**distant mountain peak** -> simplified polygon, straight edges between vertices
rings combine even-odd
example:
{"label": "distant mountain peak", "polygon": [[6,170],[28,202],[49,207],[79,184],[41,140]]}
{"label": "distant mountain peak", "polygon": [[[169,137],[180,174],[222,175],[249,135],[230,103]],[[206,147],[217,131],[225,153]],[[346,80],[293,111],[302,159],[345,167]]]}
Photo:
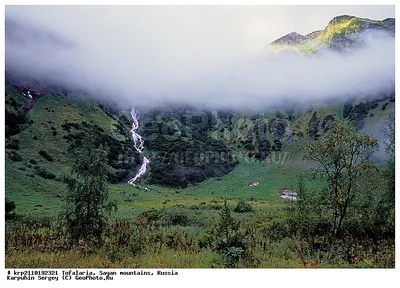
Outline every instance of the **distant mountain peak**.
{"label": "distant mountain peak", "polygon": [[341,51],[359,44],[355,39],[351,39],[350,35],[368,31],[383,31],[394,37],[395,33],[395,18],[390,18],[380,21],[348,15],[341,15],[333,18],[328,24],[324,30],[317,30],[305,35],[305,36],[295,32],[290,33],[270,43],[267,47],[277,50],[292,50],[301,54],[306,54],[313,53],[321,49],[326,48]]}
{"label": "distant mountain peak", "polygon": [[358,17],[347,15],[340,15],[335,17],[331,20],[330,21],[328,24],[328,26],[333,25],[340,23],[344,21],[347,21],[355,18],[359,18]]}
{"label": "distant mountain peak", "polygon": [[305,37],[309,39],[313,39],[319,36],[324,30],[318,30],[314,31],[305,35]]}
{"label": "distant mountain peak", "polygon": [[298,44],[307,39],[306,37],[296,32],[292,32],[272,42],[271,44],[280,44],[291,45]]}

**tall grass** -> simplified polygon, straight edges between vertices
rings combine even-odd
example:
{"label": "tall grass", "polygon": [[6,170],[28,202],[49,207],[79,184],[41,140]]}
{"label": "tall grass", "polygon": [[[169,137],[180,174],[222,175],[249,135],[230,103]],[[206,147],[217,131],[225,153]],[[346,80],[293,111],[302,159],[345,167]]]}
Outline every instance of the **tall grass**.
{"label": "tall grass", "polygon": [[[100,247],[81,242],[74,244],[69,243],[64,228],[53,218],[22,218],[6,222],[6,241],[5,260],[7,268],[115,268],[225,268],[223,256],[216,248],[223,242],[216,229],[219,216],[219,210],[178,206],[173,209],[162,209],[149,213],[143,213],[134,219],[110,219],[108,227],[104,234],[104,244]],[[253,212],[243,213],[233,213],[233,217],[239,221],[238,239],[246,246],[245,256],[240,258],[234,267],[251,268],[288,268],[367,267],[394,267],[394,241],[388,240],[375,241],[369,238],[359,239],[348,236],[329,245],[316,246],[312,243],[296,236],[288,230],[288,216],[285,204],[266,207],[256,207]]]}

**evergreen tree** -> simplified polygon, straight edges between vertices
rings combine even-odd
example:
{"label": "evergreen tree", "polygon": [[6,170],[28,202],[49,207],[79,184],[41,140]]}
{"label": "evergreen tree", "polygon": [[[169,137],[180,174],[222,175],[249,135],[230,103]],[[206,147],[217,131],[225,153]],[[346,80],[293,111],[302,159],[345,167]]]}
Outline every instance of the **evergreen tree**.
{"label": "evergreen tree", "polygon": [[227,204],[227,202],[225,198],[223,208],[221,209],[220,216],[220,220],[218,224],[218,232],[226,238],[226,242],[229,243],[231,235],[237,228],[237,223],[231,214],[231,210]]}

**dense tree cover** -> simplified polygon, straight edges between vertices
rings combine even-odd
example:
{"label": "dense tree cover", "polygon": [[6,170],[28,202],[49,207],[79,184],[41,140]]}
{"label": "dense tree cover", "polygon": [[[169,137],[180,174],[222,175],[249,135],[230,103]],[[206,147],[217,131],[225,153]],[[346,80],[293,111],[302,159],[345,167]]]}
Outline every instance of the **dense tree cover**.
{"label": "dense tree cover", "polygon": [[383,95],[383,99],[366,99],[355,105],[352,104],[355,99],[350,99],[345,102],[343,112],[343,117],[351,121],[357,130],[363,129],[365,123],[365,119],[367,116],[369,111],[378,107],[378,103],[384,101],[382,100],[388,99],[388,101],[382,104],[382,110],[385,110],[387,105],[388,105],[389,101],[394,100],[391,93],[387,94],[388,95]]}
{"label": "dense tree cover", "polygon": [[[83,140],[89,131],[93,134],[95,147],[102,145],[106,152],[107,165],[112,169],[108,169],[108,182],[115,183],[125,181],[133,172],[140,163],[140,158],[137,151],[134,149],[129,131],[129,126],[125,126],[121,121],[116,126],[119,133],[125,137],[125,140],[119,140],[103,130],[101,127],[83,121],[80,123],[71,123],[67,122],[62,125],[62,129],[69,133],[62,137],[70,143],[68,151],[69,151],[70,155],[75,157],[76,151],[85,146]],[[126,119],[122,118],[126,125]]]}
{"label": "dense tree cover", "polygon": [[[179,187],[185,187],[191,184],[197,183],[211,177],[219,177],[231,171],[235,165],[236,161],[231,152],[222,142],[211,137],[210,133],[213,129],[213,118],[210,112],[206,112],[195,110],[184,110],[179,108],[162,111],[151,111],[142,117],[142,127],[145,137],[145,146],[151,155],[151,173],[148,175],[150,183]],[[230,122],[229,114],[222,116],[223,121]]]}
{"label": "dense tree cover", "polygon": [[381,200],[380,211],[382,216],[387,218],[382,220],[388,223],[394,231],[395,204],[395,118],[393,114],[389,116],[387,123],[386,136],[387,140],[385,143],[385,148],[388,159],[385,164],[384,170],[384,174],[386,181],[386,187],[384,195]]}

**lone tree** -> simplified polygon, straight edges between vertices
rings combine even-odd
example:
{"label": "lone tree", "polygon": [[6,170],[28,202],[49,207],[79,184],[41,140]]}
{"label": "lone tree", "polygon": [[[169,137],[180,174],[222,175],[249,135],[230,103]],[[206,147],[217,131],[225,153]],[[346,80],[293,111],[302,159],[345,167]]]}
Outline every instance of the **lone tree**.
{"label": "lone tree", "polygon": [[75,162],[72,170],[70,176],[65,179],[68,186],[68,191],[66,199],[66,205],[63,217],[66,223],[68,233],[71,239],[76,242],[82,240],[97,244],[101,242],[101,237],[107,223],[104,214],[106,205],[105,202],[108,197],[107,180],[107,154],[104,150],[101,145],[97,146],[93,135],[90,133],[84,141],[83,147],[77,152]]}
{"label": "lone tree", "polygon": [[224,205],[221,210],[220,213],[220,218],[218,223],[217,224],[219,234],[224,236],[227,243],[229,243],[231,239],[231,237],[234,231],[238,229],[238,224],[231,214],[231,210],[229,206],[227,205],[227,201],[228,200],[224,199]]}
{"label": "lone tree", "polygon": [[315,161],[320,165],[314,170],[328,182],[327,197],[333,212],[332,219],[331,236],[336,236],[340,229],[348,208],[356,195],[357,187],[357,182],[364,173],[374,173],[375,167],[370,161],[378,146],[377,140],[366,134],[361,134],[357,133],[353,125],[347,122],[336,121],[332,123],[330,128],[327,133],[316,142],[308,144],[305,149],[305,158]]}

